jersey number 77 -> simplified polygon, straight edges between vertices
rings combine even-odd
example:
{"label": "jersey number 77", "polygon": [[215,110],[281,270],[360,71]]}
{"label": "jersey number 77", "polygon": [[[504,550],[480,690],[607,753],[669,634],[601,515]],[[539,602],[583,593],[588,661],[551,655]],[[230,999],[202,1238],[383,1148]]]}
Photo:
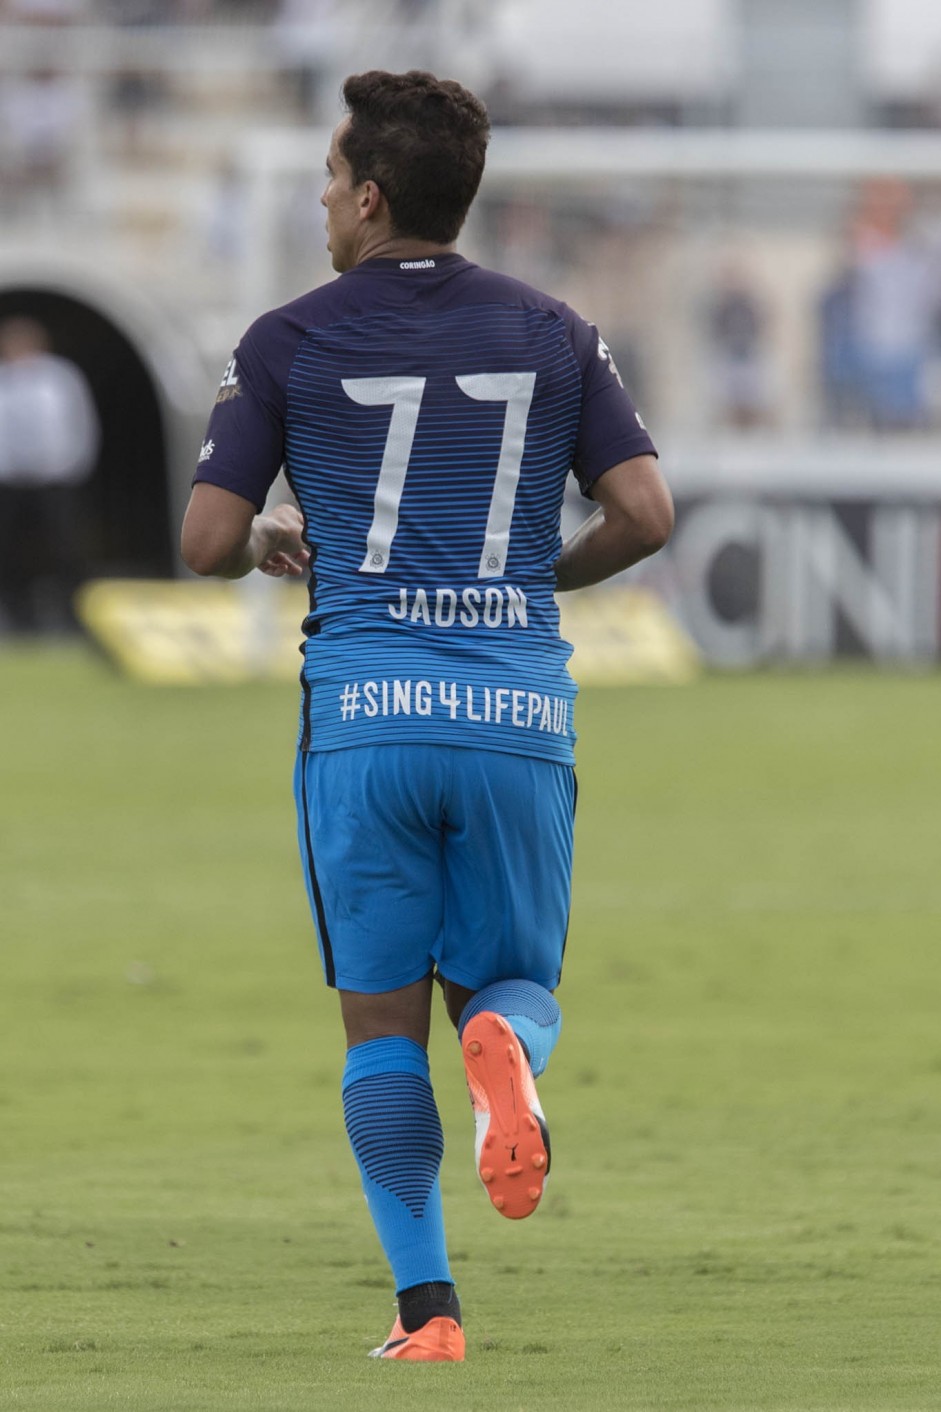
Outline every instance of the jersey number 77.
{"label": "jersey number 77", "polygon": [[[359,573],[385,574],[398,523],[399,509],[426,382],[425,377],[342,378],[342,389],[351,400],[365,406],[391,405],[393,409],[375,492],[373,518],[367,535],[366,552]],[[536,378],[534,371],[459,375],[455,380],[462,393],[473,400],[506,403],[506,414],[478,571],[478,579],[496,578],[505,572],[511,524],[525,445],[527,424]]]}

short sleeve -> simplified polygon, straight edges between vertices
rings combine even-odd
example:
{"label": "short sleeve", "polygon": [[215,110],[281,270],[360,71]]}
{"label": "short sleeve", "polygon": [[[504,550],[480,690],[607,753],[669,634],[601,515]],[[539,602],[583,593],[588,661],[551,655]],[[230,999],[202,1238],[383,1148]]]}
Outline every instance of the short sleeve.
{"label": "short sleeve", "polygon": [[239,495],[261,510],[284,459],[285,394],[264,358],[253,326],[241,341],[225,371],[209,421],[193,483],[208,482]]}
{"label": "short sleeve", "polygon": [[583,494],[590,497],[592,485],[604,472],[620,462],[642,455],[658,455],[640,415],[625,388],[609,348],[595,326],[573,315],[569,331],[575,353],[582,370],[582,406],[573,459],[573,470]]}

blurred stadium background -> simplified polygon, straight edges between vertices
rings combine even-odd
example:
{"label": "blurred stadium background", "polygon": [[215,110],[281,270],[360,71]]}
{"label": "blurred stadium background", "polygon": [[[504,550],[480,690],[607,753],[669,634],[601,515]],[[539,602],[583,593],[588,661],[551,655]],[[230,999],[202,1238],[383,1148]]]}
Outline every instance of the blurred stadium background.
{"label": "blurred stadium background", "polygon": [[[709,1408],[876,1412],[937,1408],[941,1309],[937,851],[941,444],[941,4],[933,0],[32,0],[0,0],[0,315],[35,319],[88,379],[103,433],[85,492],[85,561],[114,653],[145,680],[230,680],[296,673],[302,586],[191,581],[177,558],[178,526],[215,391],[243,327],[263,309],[329,277],[319,193],[342,77],[371,66],[433,66],[482,92],[497,123],[487,173],[462,249],[561,295],[599,324],[653,432],[679,507],[674,541],[629,583],[564,603],[595,637],[597,681],[692,674],[687,637],[711,671],[686,690],[585,690],[573,944],[565,966],[566,1050],[546,1092],[559,1161],[542,1223],[483,1223],[462,1078],[445,1025],[436,1024],[432,1057],[449,1149],[444,1174],[454,1253],[476,1351],[466,1381],[382,1382],[385,1408],[516,1406],[548,1412]],[[190,693],[142,687],[73,646],[47,597],[39,651],[0,616],[0,819],[1,1405],[43,1412],[278,1412],[307,1405],[356,1412],[376,1401],[375,1366],[361,1356],[387,1329],[388,1277],[363,1216],[336,1096],[341,1062],[333,997],[320,985],[288,815],[295,694],[266,680]]]}
{"label": "blurred stadium background", "polygon": [[939,515],[941,473],[941,9],[930,0],[665,0],[654,6],[551,0],[0,0],[0,315],[34,316],[88,378],[102,422],[102,447],[89,485],[87,568],[90,577],[178,577],[177,528],[214,390],[240,332],[259,311],[329,277],[319,198],[326,144],[344,74],[369,67],[431,67],[467,82],[487,98],[497,128],[482,194],[462,247],[468,255],[558,292],[599,325],[659,444],[680,511],[673,545],[634,576],[665,600],[709,664],[736,668],[853,654],[887,662],[934,662],[939,654]]}

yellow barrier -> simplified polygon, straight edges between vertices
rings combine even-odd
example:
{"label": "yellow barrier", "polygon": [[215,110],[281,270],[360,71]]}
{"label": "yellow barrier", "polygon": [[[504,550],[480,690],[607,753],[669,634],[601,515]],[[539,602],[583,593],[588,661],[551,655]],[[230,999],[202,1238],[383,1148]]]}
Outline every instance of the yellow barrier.
{"label": "yellow barrier", "polygon": [[[304,587],[260,579],[230,582],[122,580],[88,582],[80,591],[76,604],[82,622],[111,658],[130,677],[154,685],[228,684],[256,680],[295,680],[300,672],[300,626],[308,603]],[[701,666],[698,651],[655,594],[645,589],[618,586],[568,594],[560,600],[563,636],[575,646],[570,670],[581,685],[686,682],[697,674]]]}
{"label": "yellow barrier", "polygon": [[702,663],[698,649],[655,593],[643,588],[616,586],[560,595],[561,633],[574,647],[569,669],[579,685],[618,685],[638,683],[682,684],[691,680],[701,672]]}

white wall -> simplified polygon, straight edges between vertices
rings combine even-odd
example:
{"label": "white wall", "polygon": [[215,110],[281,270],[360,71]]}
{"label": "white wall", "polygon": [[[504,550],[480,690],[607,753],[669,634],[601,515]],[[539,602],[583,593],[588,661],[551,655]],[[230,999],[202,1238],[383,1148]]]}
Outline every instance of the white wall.
{"label": "white wall", "polygon": [[865,81],[870,91],[882,97],[941,97],[941,3],[937,0],[863,0],[863,26],[861,62]]}
{"label": "white wall", "polygon": [[601,0],[503,0],[494,7],[491,41],[500,69],[532,97],[551,92],[559,98],[644,99],[664,96],[687,98],[723,93],[736,56],[733,0]]}

